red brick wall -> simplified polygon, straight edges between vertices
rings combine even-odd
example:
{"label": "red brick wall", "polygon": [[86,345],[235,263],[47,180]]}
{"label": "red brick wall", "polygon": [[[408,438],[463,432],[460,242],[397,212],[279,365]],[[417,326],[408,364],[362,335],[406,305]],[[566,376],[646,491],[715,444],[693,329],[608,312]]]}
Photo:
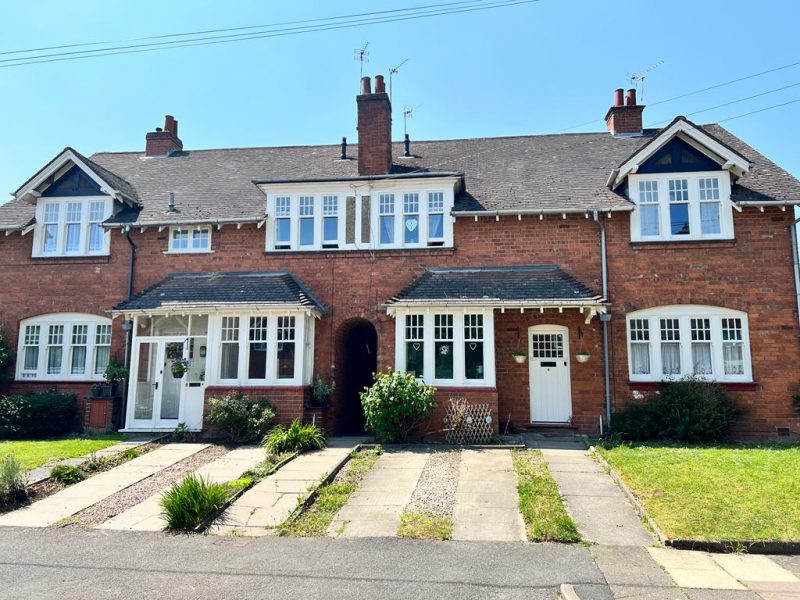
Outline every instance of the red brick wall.
{"label": "red brick wall", "polygon": [[384,93],[357,96],[358,116],[358,167],[360,175],[382,175],[388,173],[392,164],[391,127],[391,107],[388,94]]}

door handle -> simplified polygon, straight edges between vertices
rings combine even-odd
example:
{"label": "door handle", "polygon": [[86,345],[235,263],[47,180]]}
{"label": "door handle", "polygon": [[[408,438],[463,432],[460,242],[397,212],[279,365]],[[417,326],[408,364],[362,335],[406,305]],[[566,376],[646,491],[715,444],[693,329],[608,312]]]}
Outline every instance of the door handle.
{"label": "door handle", "polygon": [[155,390],[158,390],[159,384],[160,383],[156,382],[153,385]]}

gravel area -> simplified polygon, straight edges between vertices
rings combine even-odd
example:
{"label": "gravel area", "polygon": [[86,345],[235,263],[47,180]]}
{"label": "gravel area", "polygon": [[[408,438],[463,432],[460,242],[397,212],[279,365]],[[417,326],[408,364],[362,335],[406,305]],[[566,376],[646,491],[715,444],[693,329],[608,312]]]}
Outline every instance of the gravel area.
{"label": "gravel area", "polygon": [[461,450],[432,451],[426,463],[410,502],[406,507],[406,511],[448,516],[452,515],[453,509],[455,503],[461,457]]}
{"label": "gravel area", "polygon": [[58,526],[67,527],[93,527],[100,524],[145,500],[173,482],[208,463],[219,458],[230,451],[223,445],[213,445],[127,488],[116,493],[61,522]]}

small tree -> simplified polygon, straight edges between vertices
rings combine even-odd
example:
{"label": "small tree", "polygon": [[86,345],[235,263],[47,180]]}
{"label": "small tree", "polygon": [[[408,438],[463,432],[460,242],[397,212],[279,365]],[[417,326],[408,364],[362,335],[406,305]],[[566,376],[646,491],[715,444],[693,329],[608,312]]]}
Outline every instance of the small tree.
{"label": "small tree", "polygon": [[423,422],[429,419],[436,405],[435,397],[435,388],[418,381],[413,373],[402,372],[389,369],[384,373],[376,373],[374,384],[360,395],[368,429],[384,442],[406,442],[409,434]]}

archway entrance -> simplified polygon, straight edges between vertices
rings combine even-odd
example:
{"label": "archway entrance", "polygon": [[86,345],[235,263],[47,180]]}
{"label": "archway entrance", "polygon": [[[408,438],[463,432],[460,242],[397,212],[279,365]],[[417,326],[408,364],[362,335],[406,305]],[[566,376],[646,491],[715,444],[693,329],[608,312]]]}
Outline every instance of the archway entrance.
{"label": "archway entrance", "polygon": [[372,384],[372,375],[377,369],[377,333],[375,327],[366,319],[357,318],[345,322],[339,329],[338,358],[338,371],[337,383],[339,390],[338,432],[342,434],[356,434],[364,432],[364,418],[359,395],[362,390]]}

